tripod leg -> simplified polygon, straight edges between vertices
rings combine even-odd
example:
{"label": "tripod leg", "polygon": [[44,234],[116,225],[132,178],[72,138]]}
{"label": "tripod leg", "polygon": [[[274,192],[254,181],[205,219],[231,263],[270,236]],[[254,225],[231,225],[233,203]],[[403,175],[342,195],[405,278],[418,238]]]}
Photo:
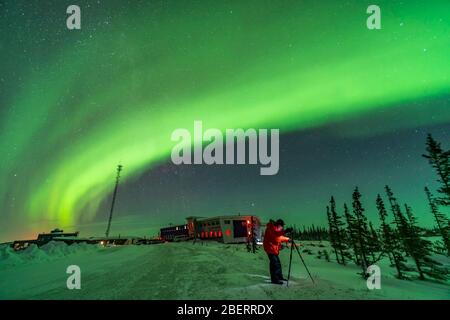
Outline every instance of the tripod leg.
{"label": "tripod leg", "polygon": [[293,248],[291,244],[290,257],[289,262],[288,275],[287,282],[287,286],[289,285],[289,281],[291,272],[292,258],[293,252]]}
{"label": "tripod leg", "polygon": [[[300,251],[296,245],[295,247],[300,258],[307,272],[313,283],[314,285],[315,283],[312,276],[311,275],[301,254]],[[293,241],[292,244],[293,245],[294,245]]]}

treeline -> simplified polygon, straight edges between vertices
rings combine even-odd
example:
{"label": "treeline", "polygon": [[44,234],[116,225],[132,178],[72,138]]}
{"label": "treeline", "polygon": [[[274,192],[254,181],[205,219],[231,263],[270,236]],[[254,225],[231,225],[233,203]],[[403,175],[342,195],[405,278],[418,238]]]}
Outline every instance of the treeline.
{"label": "treeline", "polygon": [[[307,226],[297,227],[295,224],[293,227],[293,231],[289,234],[295,238],[293,239],[316,241],[329,240],[329,235],[328,228],[317,226],[313,224],[311,226]],[[418,227],[418,228],[424,237],[430,237],[441,236],[441,230],[437,227],[428,228],[422,227]],[[436,250],[439,250],[439,253],[445,253],[445,248],[439,242],[435,247]]]}
{"label": "treeline", "polygon": [[[353,192],[351,205],[345,203],[338,209],[335,199],[331,197],[329,204],[326,208],[328,223],[328,233],[321,234],[327,236],[334,250],[334,255],[337,262],[344,265],[351,261],[362,267],[362,276],[367,277],[367,267],[378,262],[382,257],[387,256],[395,269],[399,279],[407,279],[406,272],[416,270],[422,280],[426,276],[437,279],[446,279],[448,271],[438,262],[431,258],[432,253],[450,254],[449,227],[449,221],[445,215],[440,212],[440,208],[450,206],[450,151],[443,151],[439,143],[428,134],[427,143],[427,154],[423,155],[430,163],[436,171],[438,176],[439,187],[436,198],[427,187],[425,191],[429,203],[430,211],[436,224],[435,230],[442,239],[435,245],[430,241],[423,238],[426,234],[425,230],[417,225],[417,219],[411,207],[406,203],[400,204],[391,188],[386,185],[384,191],[386,202],[379,193],[375,200],[378,213],[380,227],[376,229],[366,216],[361,194],[357,186]],[[414,269],[410,268],[407,264],[407,257],[413,261]]]}
{"label": "treeline", "polygon": [[293,230],[290,235],[295,239],[304,240],[313,240],[317,241],[328,240],[329,236],[328,234],[328,230],[324,227],[316,227],[314,224],[308,227],[304,226],[301,228],[297,228],[294,224]]}

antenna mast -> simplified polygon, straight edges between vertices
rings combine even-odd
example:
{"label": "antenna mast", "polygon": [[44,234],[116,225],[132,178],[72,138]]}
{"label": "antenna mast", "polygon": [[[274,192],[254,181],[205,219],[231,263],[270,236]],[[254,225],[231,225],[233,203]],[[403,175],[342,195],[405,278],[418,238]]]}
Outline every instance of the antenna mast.
{"label": "antenna mast", "polygon": [[115,185],[111,207],[110,212],[108,223],[105,235],[107,236],[105,237],[109,237],[109,235],[111,224],[114,207],[117,193],[118,189],[119,181],[120,177],[120,173],[122,170],[123,166],[119,164],[117,167],[117,173]]}

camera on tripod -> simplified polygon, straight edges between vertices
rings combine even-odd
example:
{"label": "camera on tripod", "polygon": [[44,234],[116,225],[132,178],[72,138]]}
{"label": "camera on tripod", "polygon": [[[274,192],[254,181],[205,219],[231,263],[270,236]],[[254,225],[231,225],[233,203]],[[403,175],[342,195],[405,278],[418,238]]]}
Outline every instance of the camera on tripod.
{"label": "camera on tripod", "polygon": [[291,227],[289,227],[284,230],[285,234],[289,234],[293,232],[293,228]]}

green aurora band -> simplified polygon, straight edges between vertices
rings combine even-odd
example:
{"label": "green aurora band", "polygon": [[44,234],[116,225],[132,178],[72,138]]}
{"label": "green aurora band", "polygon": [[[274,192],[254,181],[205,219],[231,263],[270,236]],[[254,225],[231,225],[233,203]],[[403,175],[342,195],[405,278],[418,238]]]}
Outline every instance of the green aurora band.
{"label": "green aurora band", "polygon": [[[377,1],[382,11],[382,30],[366,29],[366,8],[370,3],[355,0],[348,3],[337,1],[159,1],[125,9],[116,1],[87,9],[80,0],[82,11],[82,31],[65,30],[64,4],[43,16],[55,38],[37,46],[31,25],[11,7],[10,19],[26,25],[2,37],[2,69],[17,72],[22,80],[3,100],[7,102],[0,119],[0,149],[3,158],[0,164],[0,209],[3,215],[17,221],[35,221],[41,229],[54,221],[67,225],[93,219],[102,200],[109,194],[116,165],[121,162],[125,167],[124,179],[132,179],[162,161],[166,161],[174,144],[169,138],[175,128],[192,128],[194,120],[203,120],[204,127],[227,128],[281,128],[281,133],[314,127],[415,101],[448,95],[450,91],[450,44],[449,1],[407,1],[402,4],[395,1]],[[408,126],[421,121],[413,115],[403,123],[386,123],[386,130],[399,126]],[[436,124],[450,122],[450,112],[447,107],[434,120]],[[16,7],[15,2],[6,2],[6,6]],[[12,195],[15,199],[14,206],[10,204]],[[27,55],[17,54],[26,49]]]}

